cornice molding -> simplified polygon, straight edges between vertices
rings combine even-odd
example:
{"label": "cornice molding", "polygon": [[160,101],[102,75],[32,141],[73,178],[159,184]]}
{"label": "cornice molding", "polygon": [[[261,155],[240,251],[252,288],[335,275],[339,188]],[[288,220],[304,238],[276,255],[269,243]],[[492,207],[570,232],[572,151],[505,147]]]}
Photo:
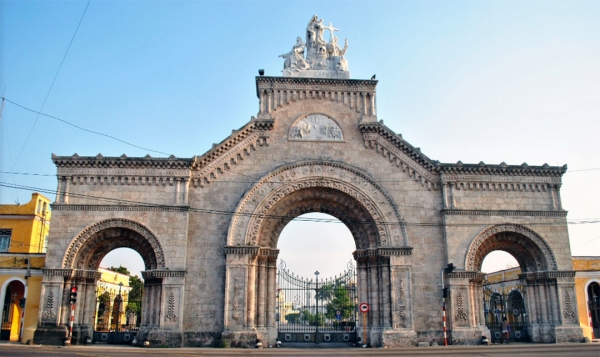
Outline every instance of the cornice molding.
{"label": "cornice molding", "polygon": [[398,248],[390,247],[379,247],[381,248],[356,250],[353,254],[354,258],[357,260],[368,258],[382,257],[399,256],[408,256],[412,255],[413,247],[396,247]]}
{"label": "cornice molding", "polygon": [[371,141],[375,140],[376,136],[366,135],[367,134],[376,134],[391,144],[392,146],[417,163],[431,175],[437,176],[436,167],[437,162],[433,161],[421,152],[419,148],[414,147],[404,140],[401,135],[395,133],[380,121],[379,122],[369,123],[360,123],[359,128],[365,140],[365,145],[369,148],[377,149],[377,146],[372,146]]}
{"label": "cornice molding", "polygon": [[551,217],[566,217],[568,212],[563,210],[559,211],[543,211],[521,210],[474,210],[452,209],[446,209],[441,211],[443,215],[460,215],[469,216],[473,215],[496,216],[528,216]]}
{"label": "cornice molding", "polygon": [[195,156],[192,168],[192,183],[194,187],[203,187],[214,179],[216,179],[226,171],[230,169],[240,161],[244,159],[259,148],[269,146],[268,142],[270,135],[269,131],[273,129],[274,121],[269,119],[258,119],[252,118],[252,121],[247,124],[239,130],[235,131],[226,139],[218,144],[214,144],[212,149],[201,156]]}
{"label": "cornice molding", "polygon": [[194,159],[183,159],[177,158],[171,155],[169,158],[154,158],[147,154],[144,158],[137,157],[128,157],[125,155],[118,157],[104,157],[102,154],[92,157],[79,156],[77,153],[71,156],[58,156],[52,153],[52,160],[58,168],[73,168],[130,169],[189,169],[192,165]]}
{"label": "cornice molding", "polygon": [[576,271],[543,271],[541,272],[529,272],[523,273],[518,275],[520,280],[541,280],[545,279],[564,278],[572,278],[576,276]]}
{"label": "cornice molding", "polygon": [[255,256],[259,254],[260,247],[258,246],[225,246],[224,248],[226,256],[227,255],[246,255]]}
{"label": "cornice molding", "polygon": [[[567,171],[567,164],[561,167],[545,164],[541,166],[530,166],[525,163],[521,165],[508,165],[504,163],[497,165],[489,165],[482,162],[478,164],[464,164],[460,161],[455,164],[447,163],[441,163],[428,157],[421,152],[420,148],[414,147],[404,140],[401,135],[395,133],[383,124],[383,120],[378,122],[371,122],[361,123],[359,127],[364,139],[366,148],[373,149],[380,153],[396,166],[401,168],[417,180],[435,185],[440,181],[443,183],[456,182],[462,183],[462,187],[467,188],[471,187],[485,189],[484,185],[471,185],[470,182],[493,182],[504,183],[515,182],[532,184],[537,183],[543,183],[560,184],[562,175]],[[545,190],[546,186],[530,186],[531,190]],[[506,186],[498,186],[497,189],[511,189]],[[421,168],[416,167],[412,162],[418,164]],[[528,189],[525,187],[519,187],[516,189]]]}
{"label": "cornice molding", "polygon": [[448,273],[445,275],[447,279],[468,279],[472,280],[481,281],[485,279],[486,274],[481,272],[471,271],[464,271],[460,272],[456,272]]}
{"label": "cornice molding", "polygon": [[367,91],[374,92],[377,85],[378,81],[374,80],[345,79],[323,78],[289,77],[258,76],[256,79],[256,92],[259,97],[261,89],[298,89],[319,91],[320,90],[355,91],[362,92]]}
{"label": "cornice molding", "polygon": [[52,269],[42,268],[43,275],[48,276],[60,276],[68,278],[73,278],[96,279],[100,279],[102,273],[94,270],[72,269],[67,268],[57,269]]}
{"label": "cornice molding", "polygon": [[183,270],[166,270],[160,269],[158,270],[152,270],[142,271],[141,273],[144,279],[169,278],[167,277],[185,277],[187,271]]}
{"label": "cornice molding", "polygon": [[175,212],[189,212],[189,206],[173,206],[151,205],[94,205],[86,204],[88,205],[80,204],[55,204],[57,203],[51,205],[51,209],[59,211],[152,211]]}
{"label": "cornice molding", "polygon": [[371,121],[376,120],[375,105],[375,92],[377,81],[373,80],[363,80],[320,78],[290,77],[269,77],[261,76],[256,78],[256,93],[259,100],[259,118],[271,119],[277,110],[294,102],[306,100],[325,100],[339,103],[363,115],[363,120]]}
{"label": "cornice molding", "polygon": [[567,170],[567,164],[561,167],[545,164],[541,166],[530,166],[525,163],[521,165],[507,165],[504,162],[498,165],[491,165],[481,162],[478,164],[464,164],[460,161],[455,164],[445,163],[440,163],[437,165],[437,169],[440,173],[445,175],[444,178],[452,179],[452,176],[445,176],[448,175],[475,175],[512,176],[556,177],[561,177]]}
{"label": "cornice molding", "polygon": [[379,153],[395,166],[402,169],[408,176],[429,189],[438,189],[440,180],[438,176],[428,163],[418,158],[418,153],[416,149],[412,150],[408,144],[404,145],[399,142],[394,142],[379,133],[371,133],[369,128],[370,124],[361,124],[360,126],[366,148],[374,150]]}

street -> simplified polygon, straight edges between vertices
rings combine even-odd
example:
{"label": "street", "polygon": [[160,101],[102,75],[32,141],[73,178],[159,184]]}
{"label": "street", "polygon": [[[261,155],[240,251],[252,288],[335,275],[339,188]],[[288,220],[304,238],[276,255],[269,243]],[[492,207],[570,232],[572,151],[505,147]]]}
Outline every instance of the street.
{"label": "street", "polygon": [[102,345],[61,347],[53,346],[34,346],[10,344],[0,344],[0,355],[4,357],[31,356],[55,356],[120,357],[143,356],[153,357],[176,356],[339,356],[428,356],[489,356],[500,357],[533,356],[561,357],[565,356],[590,357],[600,357],[600,343],[589,343],[587,344],[524,344],[481,346],[458,346],[384,349],[380,348],[373,349],[369,348],[287,348],[243,349],[189,348],[142,348],[126,346]]}

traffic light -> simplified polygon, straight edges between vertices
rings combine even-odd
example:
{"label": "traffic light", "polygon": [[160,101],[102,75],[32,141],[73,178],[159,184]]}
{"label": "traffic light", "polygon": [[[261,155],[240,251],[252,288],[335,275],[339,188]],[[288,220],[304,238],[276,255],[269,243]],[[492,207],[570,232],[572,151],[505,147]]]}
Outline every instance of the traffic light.
{"label": "traffic light", "polygon": [[69,301],[71,305],[76,303],[77,292],[77,288],[78,287],[74,286],[72,288],[71,286],[70,299]]}
{"label": "traffic light", "polygon": [[26,298],[21,298],[19,301],[19,306],[22,308],[24,308],[26,303]]}

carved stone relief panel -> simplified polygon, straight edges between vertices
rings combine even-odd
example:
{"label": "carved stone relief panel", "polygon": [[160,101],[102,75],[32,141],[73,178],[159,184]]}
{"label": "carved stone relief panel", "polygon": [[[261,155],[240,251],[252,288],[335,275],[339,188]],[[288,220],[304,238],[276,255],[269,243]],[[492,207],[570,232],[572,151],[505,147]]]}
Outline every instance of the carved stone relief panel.
{"label": "carved stone relief panel", "polygon": [[392,269],[392,304],[393,324],[393,328],[406,328],[411,327],[412,316],[410,316],[412,309],[411,310],[410,291],[410,273],[408,268],[394,267]]}
{"label": "carved stone relief panel", "polygon": [[322,114],[311,114],[295,122],[291,127],[289,133],[289,140],[302,141],[343,141],[343,133],[339,125],[332,119]]}
{"label": "carved stone relief panel", "polygon": [[462,288],[455,294],[455,301],[452,305],[454,314],[454,323],[458,326],[462,326],[466,325],[468,321],[468,317],[467,302],[465,301],[468,297],[466,293]]}
{"label": "carved stone relief panel", "polygon": [[228,321],[228,326],[230,329],[234,329],[243,327],[245,316],[244,312],[246,307],[245,303],[247,294],[246,289],[246,269],[242,267],[237,267],[228,269],[227,301],[228,301],[226,308],[229,313],[227,317]]}
{"label": "carved stone relief panel", "polygon": [[46,293],[47,291],[46,298],[42,302],[43,306],[42,307],[42,322],[56,322],[57,311],[58,305],[58,301],[59,287],[51,286],[46,286]]}
{"label": "carved stone relief panel", "polygon": [[165,324],[176,324],[178,320],[178,305],[179,305],[176,300],[174,290],[170,290],[167,292],[166,309],[165,320]]}

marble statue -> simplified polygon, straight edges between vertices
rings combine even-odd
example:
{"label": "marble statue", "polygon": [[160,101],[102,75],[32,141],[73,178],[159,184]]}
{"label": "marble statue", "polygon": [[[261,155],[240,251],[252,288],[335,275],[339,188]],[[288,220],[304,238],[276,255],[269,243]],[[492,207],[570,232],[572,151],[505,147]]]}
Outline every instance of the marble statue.
{"label": "marble statue", "polygon": [[309,68],[309,66],[306,62],[304,58],[304,54],[305,44],[299,36],[296,43],[293,47],[291,51],[285,54],[280,55],[279,57],[283,57],[285,61],[284,66],[285,69],[296,70],[305,70]]}
{"label": "marble statue", "polygon": [[[338,44],[338,39],[335,35],[335,31],[340,31],[331,24],[331,21],[327,27],[323,20],[314,15],[309,22],[306,29],[306,42],[305,44],[299,36],[296,43],[290,52],[279,56],[284,58],[284,68],[282,72],[284,76],[308,77],[343,78],[349,78],[349,74],[347,61],[344,57],[348,47],[348,41],[346,38],[344,47],[340,48]],[[325,41],[324,36],[325,30],[329,30],[329,42]]]}

